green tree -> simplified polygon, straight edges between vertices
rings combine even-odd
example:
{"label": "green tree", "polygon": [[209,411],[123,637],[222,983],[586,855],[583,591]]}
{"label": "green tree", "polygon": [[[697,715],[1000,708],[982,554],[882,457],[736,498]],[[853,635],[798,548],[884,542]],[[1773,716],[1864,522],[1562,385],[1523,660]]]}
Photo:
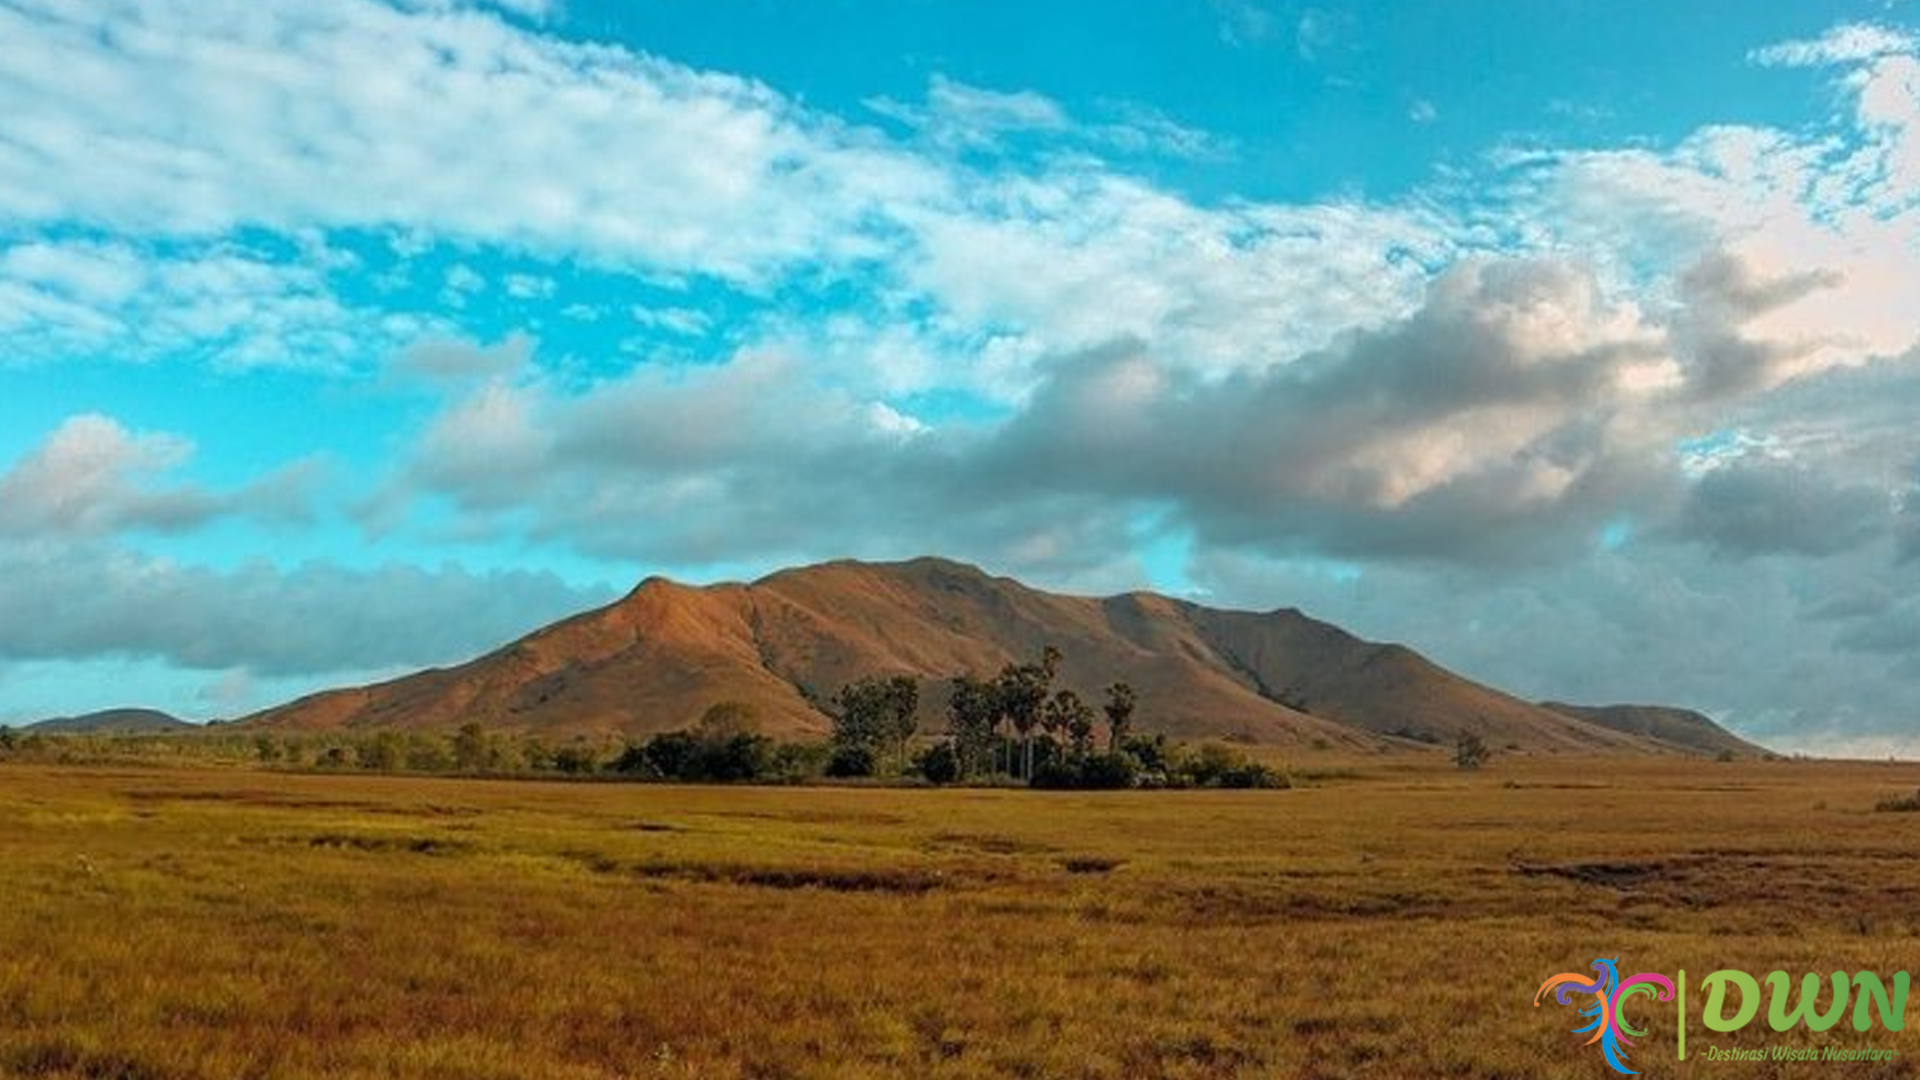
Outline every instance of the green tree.
{"label": "green tree", "polygon": [[1047,721],[1046,726],[1049,731],[1063,733],[1075,759],[1083,759],[1091,752],[1095,725],[1095,711],[1072,690],[1064,688],[1055,693],[1046,706]]}
{"label": "green tree", "polygon": [[836,748],[836,760],[852,763],[864,752],[876,762],[884,760],[900,770],[906,766],[906,746],[916,728],[918,685],[911,676],[901,675],[888,678],[869,676],[843,687],[834,700],[836,707],[832,740]]}
{"label": "green tree", "polygon": [[469,721],[457,730],[452,741],[452,751],[454,767],[462,771],[478,771],[491,767],[494,756],[484,728],[477,722]]}
{"label": "green tree", "polygon": [[1006,718],[1020,739],[1022,756],[1021,779],[1031,781],[1033,770],[1033,731],[1041,722],[1061,658],[1060,651],[1050,645],[1045,647],[1039,663],[1005,665],[996,680],[996,693],[1000,714]]}
{"label": "green tree", "polygon": [[442,772],[450,768],[454,762],[447,744],[440,736],[417,732],[406,743],[405,766],[409,771],[424,772]]}
{"label": "green tree", "polygon": [[964,779],[970,776],[987,760],[993,749],[1000,712],[994,685],[971,675],[959,675],[951,680],[948,706],[949,732],[952,738],[956,760],[957,778]]}
{"label": "green tree", "polygon": [[399,771],[405,764],[408,748],[406,737],[398,731],[387,730],[379,732],[371,739],[359,744],[357,758],[361,767],[370,770],[388,772]]}
{"label": "green tree", "polygon": [[592,746],[582,741],[577,741],[553,751],[551,759],[552,767],[563,774],[572,775],[585,775],[593,772],[599,767],[599,752]]}
{"label": "green tree", "polygon": [[1110,753],[1118,751],[1131,728],[1137,703],[1134,689],[1127,682],[1121,681],[1110,685],[1107,690],[1107,701],[1103,707],[1109,730],[1108,749]]}
{"label": "green tree", "polygon": [[916,760],[917,771],[928,782],[938,785],[951,783],[962,777],[959,760],[954,741],[938,743],[926,749]]}

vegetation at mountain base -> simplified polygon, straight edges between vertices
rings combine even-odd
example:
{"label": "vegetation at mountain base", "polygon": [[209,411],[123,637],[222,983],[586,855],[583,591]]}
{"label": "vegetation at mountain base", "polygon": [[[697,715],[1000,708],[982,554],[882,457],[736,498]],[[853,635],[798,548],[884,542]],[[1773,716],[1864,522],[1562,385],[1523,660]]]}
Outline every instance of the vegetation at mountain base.
{"label": "vegetation at mountain base", "polygon": [[[955,676],[946,734],[917,737],[918,683],[908,675],[862,676],[834,694],[832,732],[826,741],[780,741],[761,733],[761,715],[751,703],[724,700],[708,707],[693,726],[615,743],[577,738],[558,743],[467,722],[450,734],[392,728],[329,734],[254,732],[223,725],[186,735],[52,736],[0,727],[0,753],[39,762],[94,763],[139,760],[226,760],[279,768],[492,776],[543,775],[687,783],[799,783],[824,780],[1027,785],[1052,789],[1102,788],[1285,787],[1286,774],[1238,749],[1211,742],[1194,745],[1129,734],[1137,707],[1131,686],[1123,682],[1108,687],[1105,706],[1098,713],[1072,690],[1053,686],[1062,654],[1049,646],[1032,663],[1008,664],[991,680]],[[1099,749],[1097,715],[1106,720],[1105,750]]]}

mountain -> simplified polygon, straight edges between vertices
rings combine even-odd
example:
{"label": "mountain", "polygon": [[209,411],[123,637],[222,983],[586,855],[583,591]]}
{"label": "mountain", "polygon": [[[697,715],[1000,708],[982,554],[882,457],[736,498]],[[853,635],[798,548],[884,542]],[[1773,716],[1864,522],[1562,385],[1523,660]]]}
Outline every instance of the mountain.
{"label": "mountain", "polygon": [[1558,713],[1631,734],[1648,737],[1708,754],[1730,753],[1757,756],[1767,752],[1765,748],[1738,738],[1701,713],[1672,707],[1644,705],[1581,706],[1549,701],[1541,703],[1543,707]]}
{"label": "mountain", "polygon": [[1219,610],[1142,591],[1102,599],[1052,594],[948,560],[925,558],[897,563],[836,562],[779,572],[751,583],[692,587],[652,577],[614,604],[567,619],[467,663],[370,686],[317,694],[242,720],[253,727],[313,731],[373,728],[447,730],[469,721],[507,730],[555,735],[637,735],[688,726],[717,701],[751,705],[770,735],[818,735],[829,723],[820,707],[841,685],[865,675],[910,674],[922,680],[922,727],[941,729],[948,677],[961,671],[990,675],[1008,661],[1031,659],[1050,643],[1064,653],[1061,682],[1096,702],[1110,682],[1125,679],[1139,691],[1139,730],[1183,737],[1222,737],[1255,742],[1363,749],[1419,743],[1449,744],[1460,733],[1477,733],[1497,750],[1692,753],[1693,749],[1540,707],[1448,672],[1403,646],[1370,643],[1291,609],[1260,613]]}
{"label": "mountain", "polygon": [[44,734],[103,734],[118,735],[174,733],[200,730],[198,726],[160,711],[141,708],[118,708],[78,716],[49,719],[29,725],[23,730]]}

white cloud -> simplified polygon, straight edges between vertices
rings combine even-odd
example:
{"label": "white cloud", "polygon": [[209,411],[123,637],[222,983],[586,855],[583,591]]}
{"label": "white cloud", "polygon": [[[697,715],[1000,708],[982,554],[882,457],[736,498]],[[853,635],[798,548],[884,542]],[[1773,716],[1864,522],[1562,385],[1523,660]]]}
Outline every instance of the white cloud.
{"label": "white cloud", "polygon": [[134,234],[204,237],[244,227],[391,228],[627,266],[648,265],[754,280],[783,262],[863,249],[858,222],[884,199],[939,181],[909,159],[872,148],[866,139],[744,80],[705,74],[612,47],[569,44],[477,11],[442,4],[403,10],[364,0],[346,0],[320,8],[287,0],[219,0],[184,6],[153,0],[112,0],[82,9],[42,1],[0,10],[0,38],[9,42],[9,79],[0,88],[0,112],[15,119],[0,150],[0,212],[19,224],[77,221]]}
{"label": "white cloud", "polygon": [[913,105],[882,96],[863,102],[870,111],[906,126],[927,145],[946,155],[973,152],[1006,152],[1011,141],[1042,136],[1050,157],[1129,155],[1151,155],[1190,159],[1220,159],[1230,155],[1232,142],[1181,123],[1161,111],[1131,100],[1111,99],[1097,101],[1092,119],[1073,116],[1059,101],[1032,90],[1003,91],[974,86],[937,73],[930,77],[923,104]]}
{"label": "white cloud", "polygon": [[416,316],[349,305],[338,297],[328,279],[329,251],[309,251],[292,260],[227,241],[196,243],[165,251],[122,240],[35,239],[0,248],[0,363],[40,363],[75,358],[141,362],[184,356],[229,369],[268,367],[337,369],[426,330],[433,322]]}
{"label": "white cloud", "polygon": [[1897,53],[1910,53],[1920,49],[1920,44],[1912,34],[1871,23],[1847,23],[1834,27],[1818,38],[1789,41],[1756,50],[1749,56],[1757,63],[1770,66],[1800,67],[1858,63]]}
{"label": "white cloud", "polygon": [[507,275],[504,284],[505,290],[510,297],[522,300],[535,300],[548,299],[554,296],[559,286],[557,281],[547,276],[519,273]]}
{"label": "white cloud", "polygon": [[166,476],[187,463],[195,449],[188,439],[167,433],[131,432],[111,417],[90,413],[69,417],[40,444],[0,473],[0,537],[25,542],[68,541],[135,530],[174,533],[202,526],[220,517],[239,514],[267,520],[302,520],[308,513],[309,491],[319,467],[313,462],[297,462],[234,490],[218,491],[187,483],[166,484]]}
{"label": "white cloud", "polygon": [[[913,221],[921,256],[907,267],[910,285],[940,302],[951,329],[997,328],[1017,334],[1029,356],[1079,351],[1125,337],[1152,342],[1165,361],[1217,373],[1268,366],[1318,347],[1342,332],[1391,320],[1411,310],[1431,269],[1454,251],[1445,218],[1424,208],[1386,209],[1339,203],[1298,207],[1266,205],[1205,209],[1141,183],[1104,173],[1076,172],[1013,180],[977,192],[968,213],[929,213]],[[1014,390],[1030,372],[1018,370],[1002,392]]]}
{"label": "white cloud", "polygon": [[164,434],[133,434],[105,415],[87,414],[67,419],[41,446],[21,459],[0,477],[0,533],[33,536],[92,534],[132,527],[172,530],[200,524],[218,512],[218,500],[203,490],[191,487],[153,488],[151,480],[185,462],[193,450],[187,440]]}

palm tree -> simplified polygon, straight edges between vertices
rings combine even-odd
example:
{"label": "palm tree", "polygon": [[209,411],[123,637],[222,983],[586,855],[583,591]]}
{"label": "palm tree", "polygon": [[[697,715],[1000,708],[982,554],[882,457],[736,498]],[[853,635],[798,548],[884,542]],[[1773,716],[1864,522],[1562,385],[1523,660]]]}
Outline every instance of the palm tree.
{"label": "palm tree", "polygon": [[1103,708],[1109,727],[1109,752],[1117,752],[1131,725],[1137,702],[1133,688],[1123,681],[1110,685],[1107,692],[1108,700]]}

